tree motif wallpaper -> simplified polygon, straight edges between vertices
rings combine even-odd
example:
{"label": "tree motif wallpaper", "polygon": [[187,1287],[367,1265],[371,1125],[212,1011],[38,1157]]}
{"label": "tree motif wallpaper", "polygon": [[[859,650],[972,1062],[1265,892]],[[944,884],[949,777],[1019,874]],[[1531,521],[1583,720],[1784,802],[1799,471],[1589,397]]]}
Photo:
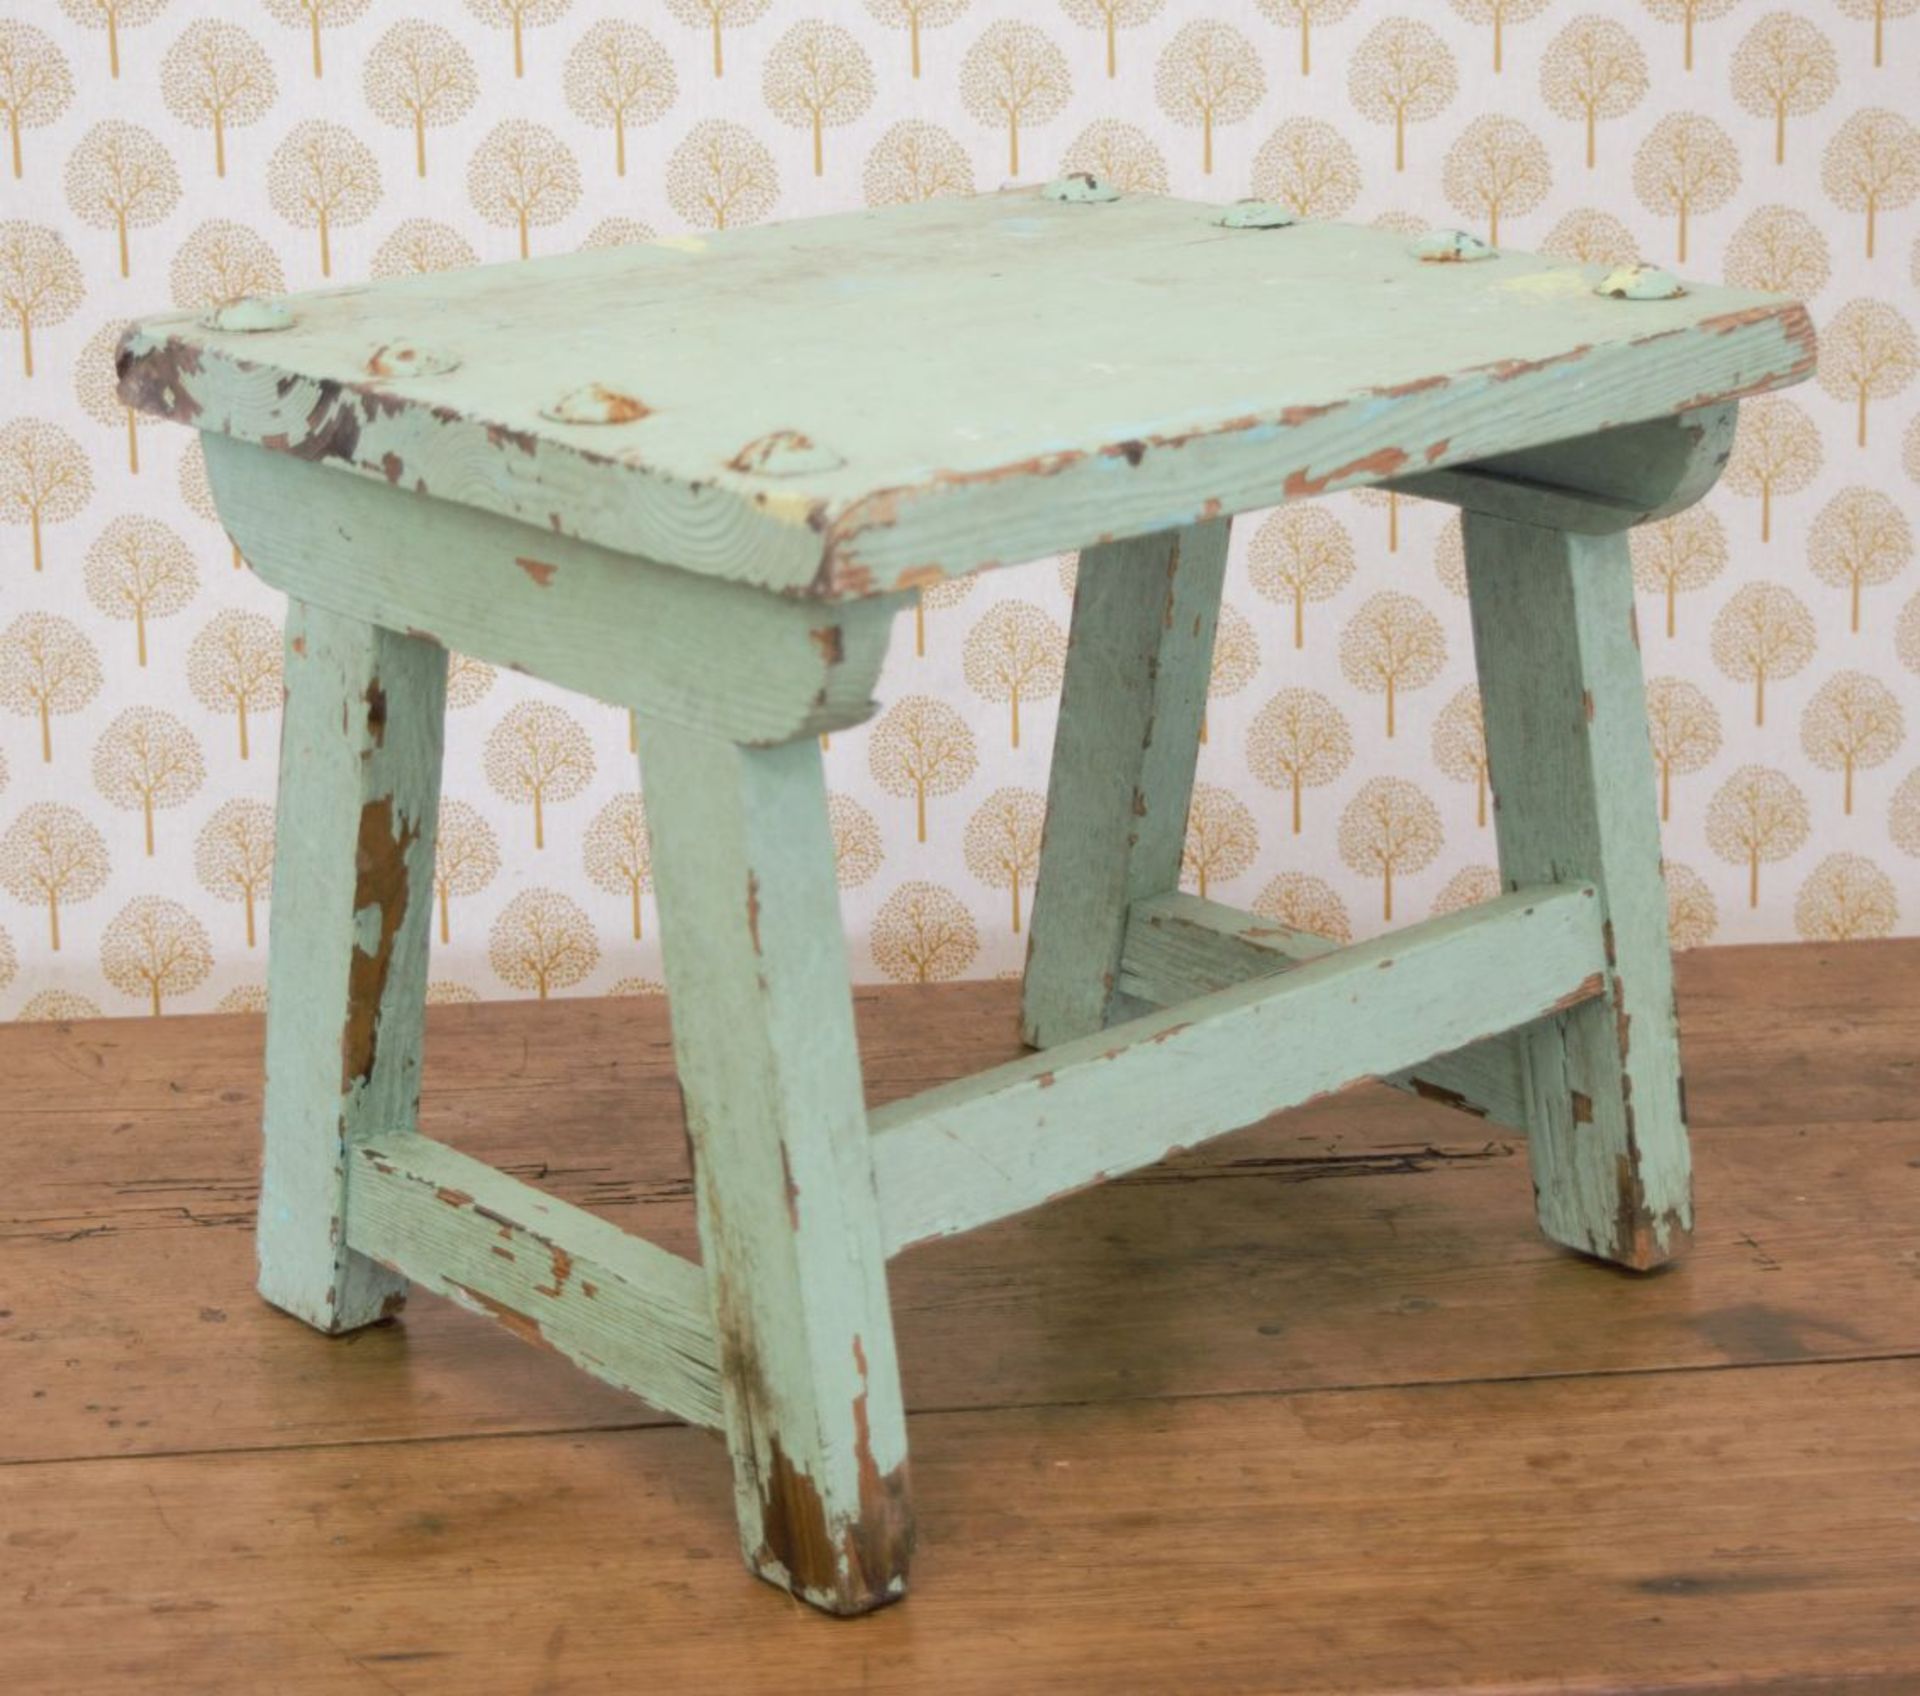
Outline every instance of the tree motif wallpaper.
{"label": "tree motif wallpaper", "polygon": [[[1920,0],[1435,0],[648,0],[0,0],[0,1016],[147,1014],[258,1006],[272,911],[273,781],[281,686],[280,607],[222,535],[193,436],[147,426],[116,399],[110,356],[125,320],[153,308],[609,245],[1096,170],[1131,192],[1280,199],[1301,214],[1420,230],[1438,223],[1581,262],[1635,259],[1809,298],[1823,339],[1817,383],[1748,405],[1727,477],[1705,504],[1634,538],[1674,930],[1680,944],[1920,931],[1920,127]],[[1238,522],[1184,867],[1190,888],[1345,939],[1484,899],[1497,885],[1457,517],[1425,503],[1361,493]],[[1022,957],[1076,562],[1068,557],[939,586],[902,618],[881,713],[827,748],[845,911],[859,975],[907,982],[1012,972]],[[643,993],[659,987],[648,831],[625,714],[456,657],[435,899],[435,998]]]}

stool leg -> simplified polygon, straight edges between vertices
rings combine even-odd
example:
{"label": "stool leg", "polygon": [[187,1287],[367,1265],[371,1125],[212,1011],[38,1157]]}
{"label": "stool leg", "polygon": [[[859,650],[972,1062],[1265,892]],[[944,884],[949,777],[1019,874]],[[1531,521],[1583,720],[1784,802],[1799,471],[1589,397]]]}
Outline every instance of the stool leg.
{"label": "stool leg", "polygon": [[643,720],[640,744],[675,1051],[694,1163],[703,1259],[712,1298],[743,1553],[751,1570],[818,1607],[840,1615],[867,1612],[904,1594],[913,1533],[907,1481],[906,1434],[818,740],[756,749]]}
{"label": "stool leg", "polygon": [[1177,890],[1228,544],[1226,519],[1085,549],[1077,578],[1023,991],[1023,1025],[1027,1042],[1041,1048],[1097,1031],[1110,1019],[1130,903]]}
{"label": "stool leg", "polygon": [[1598,887],[1610,963],[1605,995],[1531,1028],[1525,1036],[1530,1151],[1542,1229],[1559,1244],[1636,1269],[1651,1269],[1680,1250],[1691,1228],[1690,1166],[1672,985],[1653,758],[1649,740],[1626,534],[1574,535],[1470,512],[1464,515],[1468,578],[1502,875],[1506,886],[1591,879]]}
{"label": "stool leg", "polygon": [[295,601],[286,620],[285,685],[269,948],[264,1167],[257,1230],[260,1290],[267,1300],[326,1332],[346,1331],[390,1315],[404,1302],[405,1281],[345,1246],[346,1146],[360,1135],[413,1129],[417,1112],[446,669],[444,649]]}

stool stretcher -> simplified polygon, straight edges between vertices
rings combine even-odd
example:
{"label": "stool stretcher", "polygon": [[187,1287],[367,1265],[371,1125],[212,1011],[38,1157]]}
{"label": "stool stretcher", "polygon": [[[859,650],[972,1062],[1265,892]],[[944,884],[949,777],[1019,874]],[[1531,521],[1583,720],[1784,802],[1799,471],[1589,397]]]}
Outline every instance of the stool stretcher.
{"label": "stool stretcher", "polygon": [[359,1253],[472,1310],[496,1318],[524,1339],[549,1346],[594,1376],[696,1425],[717,1429],[722,1423],[717,1346],[701,1267],[430,1138],[399,1132],[358,1143],[348,1164],[348,1243]]}
{"label": "stool stretcher", "polygon": [[1531,888],[1114,1026],[883,1108],[872,1115],[874,1166],[888,1251],[986,1224],[1367,1079],[1396,1073],[1601,995],[1608,961],[1597,899],[1591,884]]}

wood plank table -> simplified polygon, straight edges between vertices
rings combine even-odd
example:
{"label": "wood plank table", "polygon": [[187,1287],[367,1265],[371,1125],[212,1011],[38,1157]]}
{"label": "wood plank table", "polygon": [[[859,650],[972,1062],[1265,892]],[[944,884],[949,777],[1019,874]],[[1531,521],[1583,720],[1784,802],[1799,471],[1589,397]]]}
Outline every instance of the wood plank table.
{"label": "wood plank table", "polygon": [[[410,1279],[483,1311],[687,1421],[726,1430],[747,1564],[825,1611],[858,1614],[903,1594],[913,1531],[885,1261],[904,1246],[987,1223],[1372,1076],[1527,1130],[1543,1229],[1557,1242],[1643,1270],[1675,1253],[1691,1226],[1687,1148],[1626,528],[1698,499],[1726,461],[1738,397],[1808,376],[1813,336],[1796,302],[1500,253],[1446,232],[1423,238],[1139,195],[1081,177],[1018,191],[155,317],[129,331],[119,361],[126,402],[201,429],[221,518],[258,573],[291,596],[270,975],[259,1288],[271,1302],[331,1333],[395,1313]],[[696,1264],[418,1133],[416,1125],[448,648],[628,706],[638,719],[676,1057],[695,1157],[702,1260]],[[1379,482],[1461,506],[1504,885],[1496,901],[1345,950],[1178,892],[1179,861],[1232,513]],[[868,1113],[862,1095],[817,737],[866,718],[895,616],[925,584],[1074,547],[1082,550],[1022,1008],[1030,1055]]]}

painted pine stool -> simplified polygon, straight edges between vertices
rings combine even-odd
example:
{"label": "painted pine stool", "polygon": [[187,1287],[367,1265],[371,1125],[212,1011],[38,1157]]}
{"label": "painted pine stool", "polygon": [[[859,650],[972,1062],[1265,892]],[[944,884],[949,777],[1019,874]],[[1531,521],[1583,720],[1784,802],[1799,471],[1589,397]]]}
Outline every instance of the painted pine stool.
{"label": "painted pine stool", "polygon": [[[1374,230],[1117,192],[1081,177],[1048,186],[159,316],[130,331],[119,364],[126,402],[200,429],[222,519],[260,576],[289,594],[258,1251],[263,1295],[326,1333],[394,1314],[410,1279],[486,1313],[689,1422],[726,1431],[747,1564],[823,1610],[857,1614],[903,1594],[913,1527],[885,1262],[908,1245],[981,1225],[1374,1076],[1527,1132],[1543,1230],[1558,1243],[1636,1269],[1672,1256],[1690,1230],[1689,1167],[1626,528],[1699,499],[1726,461],[1738,397],[1805,378],[1815,358],[1806,312],[1790,301]],[[675,1047],[696,1173],[703,1264],[693,1264],[416,1133],[447,650],[528,672],[636,713]],[[1181,852],[1232,513],[1371,483],[1461,506],[1504,896],[1347,949],[1179,892]],[[865,721],[896,617],[927,584],[1082,548],[1023,1001],[1030,1056],[869,1113],[862,1098],[819,737]]]}

